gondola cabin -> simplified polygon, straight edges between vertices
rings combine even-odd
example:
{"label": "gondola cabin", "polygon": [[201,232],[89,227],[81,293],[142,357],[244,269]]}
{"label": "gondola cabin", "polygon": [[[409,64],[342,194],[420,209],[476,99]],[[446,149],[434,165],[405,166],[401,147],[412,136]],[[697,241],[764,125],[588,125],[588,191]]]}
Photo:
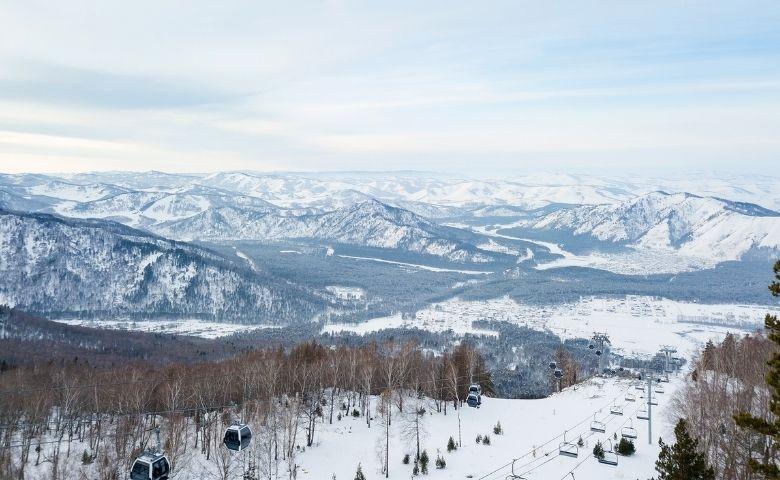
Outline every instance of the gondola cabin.
{"label": "gondola cabin", "polygon": [[252,437],[251,429],[246,424],[233,424],[226,430],[223,442],[224,444],[229,450],[239,452],[244,450],[249,447]]}
{"label": "gondola cabin", "polygon": [[130,480],[168,480],[170,473],[170,465],[166,456],[162,454],[158,454],[150,452],[146,452],[135,460],[132,466],[130,476]]}
{"label": "gondola cabin", "polygon": [[467,403],[470,407],[477,408],[478,408],[481,402],[480,401],[479,396],[473,393],[470,393],[467,398]]}

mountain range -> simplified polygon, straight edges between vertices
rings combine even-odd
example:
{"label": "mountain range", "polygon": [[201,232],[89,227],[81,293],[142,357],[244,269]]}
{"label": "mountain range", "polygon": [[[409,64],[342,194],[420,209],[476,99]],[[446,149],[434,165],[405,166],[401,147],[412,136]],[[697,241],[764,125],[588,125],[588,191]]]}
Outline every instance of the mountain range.
{"label": "mountain range", "polygon": [[[301,276],[285,275],[285,260],[266,270],[262,261],[230,253],[238,241],[259,245],[312,242],[316,247],[342,245],[405,253],[404,262],[478,264],[477,270],[499,272],[511,265],[527,268],[573,264],[549,259],[572,258],[585,265],[608,270],[610,245],[648,253],[630,258],[655,264],[644,272],[676,272],[675,257],[703,260],[685,263],[703,269],[728,260],[740,260],[752,252],[780,253],[780,214],[772,207],[779,199],[768,194],[761,205],[744,201],[772,190],[763,180],[701,181],[702,189],[735,194],[738,199],[680,191],[645,191],[647,187],[676,182],[646,180],[642,187],[628,181],[566,175],[489,180],[477,180],[404,172],[395,175],[352,172],[337,174],[258,174],[243,172],[188,174],[110,172],[52,176],[36,174],[0,175],[0,302],[47,316],[198,318],[258,323],[286,323],[311,320],[334,306],[322,285],[303,285]],[[587,247],[598,251],[599,263],[582,262],[565,251],[568,239],[588,239]],[[534,240],[503,234],[514,227],[533,233]],[[462,266],[444,270],[462,273]],[[630,272],[643,272],[641,264]],[[379,260],[394,263],[397,257]]]}
{"label": "mountain range", "polygon": [[519,222],[524,226],[539,230],[564,230],[577,235],[587,236],[601,241],[627,245],[646,250],[672,250],[688,256],[714,258],[720,261],[737,260],[752,249],[780,249],[780,213],[752,204],[684,193],[671,194],[659,191],[643,195],[630,200],[611,205],[584,206],[556,211],[535,219]]}

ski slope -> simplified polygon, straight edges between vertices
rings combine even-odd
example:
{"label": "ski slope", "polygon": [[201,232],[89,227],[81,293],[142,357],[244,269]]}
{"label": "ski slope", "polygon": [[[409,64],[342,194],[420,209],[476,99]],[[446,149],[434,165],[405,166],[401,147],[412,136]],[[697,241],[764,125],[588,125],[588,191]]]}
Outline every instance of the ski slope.
{"label": "ski slope", "polygon": [[[448,437],[458,438],[458,416],[450,404],[447,415],[435,413],[429,405],[426,421],[429,434],[423,444],[431,458],[428,479],[448,479],[505,480],[511,471],[511,461],[516,458],[515,471],[528,480],[536,479],[555,480],[565,478],[572,470],[578,480],[649,478],[655,474],[654,463],[659,451],[658,436],[669,440],[673,430],[668,413],[671,393],[681,381],[675,377],[670,384],[664,384],[666,393],[657,396],[659,406],[653,406],[653,444],[648,446],[648,421],[637,419],[635,413],[640,404],[624,401],[625,392],[640,394],[627,380],[609,379],[594,379],[547,398],[534,400],[500,399],[485,398],[480,409],[465,407],[461,410],[462,447],[451,453],[446,452]],[[334,473],[337,479],[352,479],[359,461],[367,479],[384,478],[380,472],[381,464],[376,455],[376,444],[383,439],[381,425],[374,424],[369,430],[363,418],[348,417],[329,425],[324,424],[315,445],[298,456],[299,470],[297,479],[330,479]],[[617,467],[599,464],[590,454],[597,440],[602,440],[607,449],[612,434],[631,424],[637,429],[638,437],[635,441],[637,451],[633,457],[620,457]],[[404,453],[414,453],[401,442],[396,418],[390,449],[390,479],[400,480],[411,478],[411,466],[401,462]],[[559,456],[558,449],[565,430],[567,439],[575,442],[581,437],[584,443],[577,458]],[[606,422],[606,433],[595,433],[589,429],[595,413],[595,418]],[[437,470],[433,464],[437,455],[443,455],[447,464],[445,469]],[[611,415],[609,407],[614,404],[624,406],[624,416]],[[479,434],[491,436],[491,445],[478,444],[475,440]],[[500,421],[504,431],[503,435],[494,435],[492,429]]]}

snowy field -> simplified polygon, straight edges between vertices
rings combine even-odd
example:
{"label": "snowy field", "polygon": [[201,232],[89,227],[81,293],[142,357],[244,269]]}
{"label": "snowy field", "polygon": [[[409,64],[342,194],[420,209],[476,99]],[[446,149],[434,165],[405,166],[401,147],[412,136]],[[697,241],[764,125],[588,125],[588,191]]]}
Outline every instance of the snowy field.
{"label": "snowy field", "polygon": [[183,320],[168,320],[160,321],[156,320],[142,321],[116,320],[90,320],[54,319],[56,322],[85,327],[115,330],[138,331],[190,336],[213,339],[232,335],[236,333],[268,328],[283,328],[277,325],[248,325],[210,322],[193,319]]}
{"label": "snowy field", "polygon": [[[616,253],[594,252],[584,255],[577,255],[562,248],[559,244],[501,234],[496,231],[523,225],[522,222],[500,225],[472,227],[461,224],[446,224],[458,228],[468,228],[479,233],[490,236],[533,243],[547,249],[550,253],[562,256],[562,258],[540,264],[535,267],[540,270],[568,267],[586,267],[598,269],[620,274],[641,275],[689,272],[713,267],[719,262],[713,259],[686,255],[670,250],[649,250],[637,248],[629,248],[625,251]],[[529,253],[518,254],[517,264],[532,258]]]}
{"label": "snowy field", "polygon": [[386,328],[417,328],[437,332],[451,330],[459,334],[486,332],[472,327],[472,322],[479,320],[503,321],[539,330],[550,331],[564,338],[590,337],[595,331],[608,331],[615,351],[627,355],[647,355],[655,352],[663,345],[671,345],[683,352],[688,352],[710,339],[722,338],[727,332],[751,332],[762,326],[764,317],[769,310],[767,306],[713,305],[680,302],[652,297],[627,296],[621,299],[588,297],[574,303],[541,307],[519,303],[507,297],[481,301],[464,301],[457,298],[431,305],[417,312],[414,318],[403,318],[399,315],[375,318],[359,324],[333,324],[324,326],[324,332],[335,333],[346,331],[362,334],[366,334]]}
{"label": "snowy field", "polygon": [[437,272],[449,272],[466,274],[471,275],[488,275],[494,272],[489,271],[468,270],[458,269],[453,269],[434,267],[425,265],[394,261],[371,257],[366,257],[343,255],[338,254],[338,257],[355,260],[364,261],[370,261],[396,265],[410,269],[410,271],[419,270],[423,270]]}
{"label": "snowy field", "polygon": [[[561,479],[573,470],[578,480],[649,478],[655,474],[654,462],[658,454],[658,437],[670,439],[672,428],[666,414],[669,397],[680,381],[674,377],[671,384],[665,384],[666,393],[657,395],[659,406],[653,406],[653,445],[648,445],[647,421],[635,418],[641,403],[625,401],[625,392],[638,393],[627,380],[595,379],[545,399],[531,400],[484,399],[481,409],[464,407],[461,411],[462,447],[451,453],[446,452],[447,439],[451,436],[458,439],[458,417],[450,405],[447,416],[435,412],[430,404],[426,423],[428,434],[422,443],[431,458],[428,479],[459,479],[504,480],[510,472],[509,462],[516,457],[515,470],[527,479]],[[298,457],[300,468],[297,479],[312,479],[352,479],[359,460],[367,479],[382,478],[375,445],[382,440],[381,424],[368,429],[363,418],[347,417],[333,425],[323,425],[314,445]],[[608,448],[608,440],[617,431],[620,438],[622,428],[634,425],[639,437],[635,442],[638,451],[633,457],[620,457],[618,467],[599,464],[590,454],[597,440],[601,440]],[[400,441],[399,426],[394,426],[390,449],[390,480],[411,479],[411,466],[401,463],[402,455],[412,451]],[[581,437],[584,444],[577,458],[558,456],[558,449],[565,430],[567,439],[576,442]],[[606,423],[606,433],[591,432],[590,428],[593,417]],[[438,453],[446,459],[446,468],[438,471],[433,464]],[[478,444],[475,440],[477,435],[490,435],[491,445]],[[623,416],[609,414],[612,404],[624,407]],[[495,435],[491,429],[499,421],[505,434]]]}

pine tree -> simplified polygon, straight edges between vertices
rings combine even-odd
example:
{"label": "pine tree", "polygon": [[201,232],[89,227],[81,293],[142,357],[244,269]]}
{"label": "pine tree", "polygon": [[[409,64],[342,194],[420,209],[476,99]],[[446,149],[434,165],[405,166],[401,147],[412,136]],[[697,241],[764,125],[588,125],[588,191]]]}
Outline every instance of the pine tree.
{"label": "pine tree", "polygon": [[366,480],[366,479],[362,471],[362,468],[360,463],[359,463],[357,468],[356,475],[354,480]]}
{"label": "pine tree", "polygon": [[707,465],[704,454],[698,451],[698,441],[692,438],[687,431],[685,419],[680,419],[674,429],[676,443],[671,446],[659,441],[661,449],[656,465],[656,469],[659,473],[658,480],[714,480],[715,476],[714,469]]}
{"label": "pine tree", "polygon": [[601,441],[597,441],[592,451],[594,458],[601,460],[603,460],[605,456],[605,451],[604,453],[603,445]]}
{"label": "pine tree", "polygon": [[[768,363],[769,371],[765,377],[771,393],[770,409],[774,417],[773,421],[768,420],[754,416],[748,412],[739,413],[735,417],[736,424],[743,429],[751,431],[769,438],[764,444],[764,449],[760,454],[761,459],[749,458],[749,465],[753,471],[768,479],[780,479],[780,470],[776,458],[777,449],[780,444],[780,352],[775,352]],[[765,318],[765,330],[770,341],[780,346],[780,323],[777,316],[767,314]],[[776,297],[780,296],[780,261],[777,261],[773,267],[775,279],[769,286],[770,293]]]}

